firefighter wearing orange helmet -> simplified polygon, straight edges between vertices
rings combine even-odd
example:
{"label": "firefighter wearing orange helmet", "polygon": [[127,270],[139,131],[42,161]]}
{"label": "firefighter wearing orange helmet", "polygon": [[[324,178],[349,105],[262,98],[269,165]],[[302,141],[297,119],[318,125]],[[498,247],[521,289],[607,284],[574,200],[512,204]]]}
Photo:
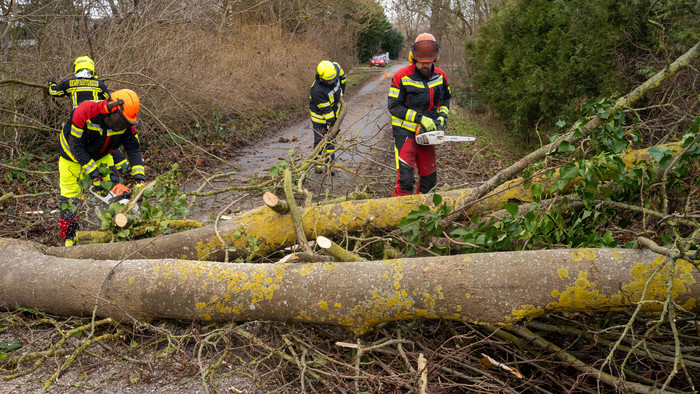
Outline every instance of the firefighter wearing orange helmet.
{"label": "firefighter wearing orange helmet", "polygon": [[[84,101],[71,112],[70,120],[66,122],[60,135],[59,160],[60,195],[59,200],[60,217],[59,222],[60,234],[65,246],[71,246],[75,244],[79,218],[77,214],[83,192],[80,181],[84,179],[98,191],[108,191],[111,185],[119,182],[119,176],[114,165],[114,161],[110,153],[123,146],[132,165],[131,174],[138,185],[146,180],[139,140],[134,126],[139,123],[140,102],[136,93],[128,89],[123,89],[111,93],[109,98],[100,102],[92,101]],[[108,176],[107,181],[102,176]]]}
{"label": "firefighter wearing orange helmet", "polygon": [[[435,145],[417,145],[415,137],[418,133],[444,128],[450,106],[451,92],[447,78],[443,70],[434,65],[440,55],[439,46],[434,36],[428,33],[424,33],[417,36],[408,57],[411,65],[404,67],[394,74],[388,95],[388,108],[392,118],[392,132],[394,137],[396,166],[398,173],[394,192],[394,196],[400,196],[431,191],[437,183]],[[414,168],[418,171],[419,180],[416,188]]]}

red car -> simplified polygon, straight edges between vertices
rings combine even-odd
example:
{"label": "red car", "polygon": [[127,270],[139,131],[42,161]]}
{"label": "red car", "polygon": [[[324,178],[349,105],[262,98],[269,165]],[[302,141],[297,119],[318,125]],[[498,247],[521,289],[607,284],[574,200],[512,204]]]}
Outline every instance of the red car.
{"label": "red car", "polygon": [[372,58],[370,62],[370,67],[384,67],[386,66],[384,57],[380,55],[377,55]]}

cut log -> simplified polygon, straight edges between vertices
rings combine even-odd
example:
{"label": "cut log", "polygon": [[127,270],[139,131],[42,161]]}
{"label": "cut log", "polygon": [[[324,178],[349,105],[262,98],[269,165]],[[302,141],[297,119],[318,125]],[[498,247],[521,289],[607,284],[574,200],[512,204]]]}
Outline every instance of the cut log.
{"label": "cut log", "polygon": [[273,193],[269,192],[265,192],[262,197],[265,204],[274,211],[279,214],[285,214],[289,212],[289,206],[286,201],[280,199]]}
{"label": "cut log", "polygon": [[316,240],[318,246],[325,250],[333,256],[337,257],[341,261],[363,261],[364,259],[349,251],[343,248],[331,240],[323,236],[319,236]]}
{"label": "cut log", "polygon": [[121,228],[127,228],[134,224],[134,223],[138,223],[139,219],[135,215],[131,215],[124,213],[118,213],[114,215],[113,221],[114,225]]}
{"label": "cut log", "polygon": [[[340,325],[360,334],[383,322],[423,318],[508,324],[554,312],[589,312],[633,309],[640,300],[666,300],[668,282],[674,287],[668,292],[679,306],[693,313],[700,313],[700,272],[689,262],[678,260],[669,281],[669,259],[650,250],[628,249],[567,249],[473,254],[438,257],[335,263],[228,264],[170,259],[106,260],[70,259],[45,256],[41,245],[28,241],[0,238],[0,309],[29,308],[59,315],[90,316],[97,304],[96,315],[121,320],[164,318],[205,321],[240,321],[261,320],[292,321]],[[643,305],[649,313],[660,310],[662,303],[647,302]]]}

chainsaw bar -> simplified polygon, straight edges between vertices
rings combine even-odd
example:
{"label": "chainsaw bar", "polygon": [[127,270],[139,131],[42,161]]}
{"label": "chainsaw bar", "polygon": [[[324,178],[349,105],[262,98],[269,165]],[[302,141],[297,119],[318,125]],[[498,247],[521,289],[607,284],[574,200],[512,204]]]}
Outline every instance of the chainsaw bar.
{"label": "chainsaw bar", "polygon": [[447,142],[471,142],[476,141],[476,137],[470,136],[465,136],[449,135],[445,135],[444,137],[444,141]]}
{"label": "chainsaw bar", "polygon": [[445,135],[444,130],[437,130],[435,131],[427,132],[423,132],[416,135],[415,139],[417,144],[422,145],[439,145],[445,142],[471,142],[476,141],[476,138],[471,136]]}

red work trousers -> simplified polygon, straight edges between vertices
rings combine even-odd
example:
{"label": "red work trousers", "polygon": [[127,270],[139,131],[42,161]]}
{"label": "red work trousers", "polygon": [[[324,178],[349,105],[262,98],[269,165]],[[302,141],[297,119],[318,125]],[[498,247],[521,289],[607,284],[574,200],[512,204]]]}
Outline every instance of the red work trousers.
{"label": "red work trousers", "polygon": [[[418,145],[413,137],[405,136],[394,136],[395,140],[395,150],[396,166],[398,173],[394,196],[402,196],[417,193],[428,193],[435,187],[437,179],[436,172],[436,153],[435,146]],[[418,186],[419,187],[415,188],[414,168],[417,168],[419,177]]]}

